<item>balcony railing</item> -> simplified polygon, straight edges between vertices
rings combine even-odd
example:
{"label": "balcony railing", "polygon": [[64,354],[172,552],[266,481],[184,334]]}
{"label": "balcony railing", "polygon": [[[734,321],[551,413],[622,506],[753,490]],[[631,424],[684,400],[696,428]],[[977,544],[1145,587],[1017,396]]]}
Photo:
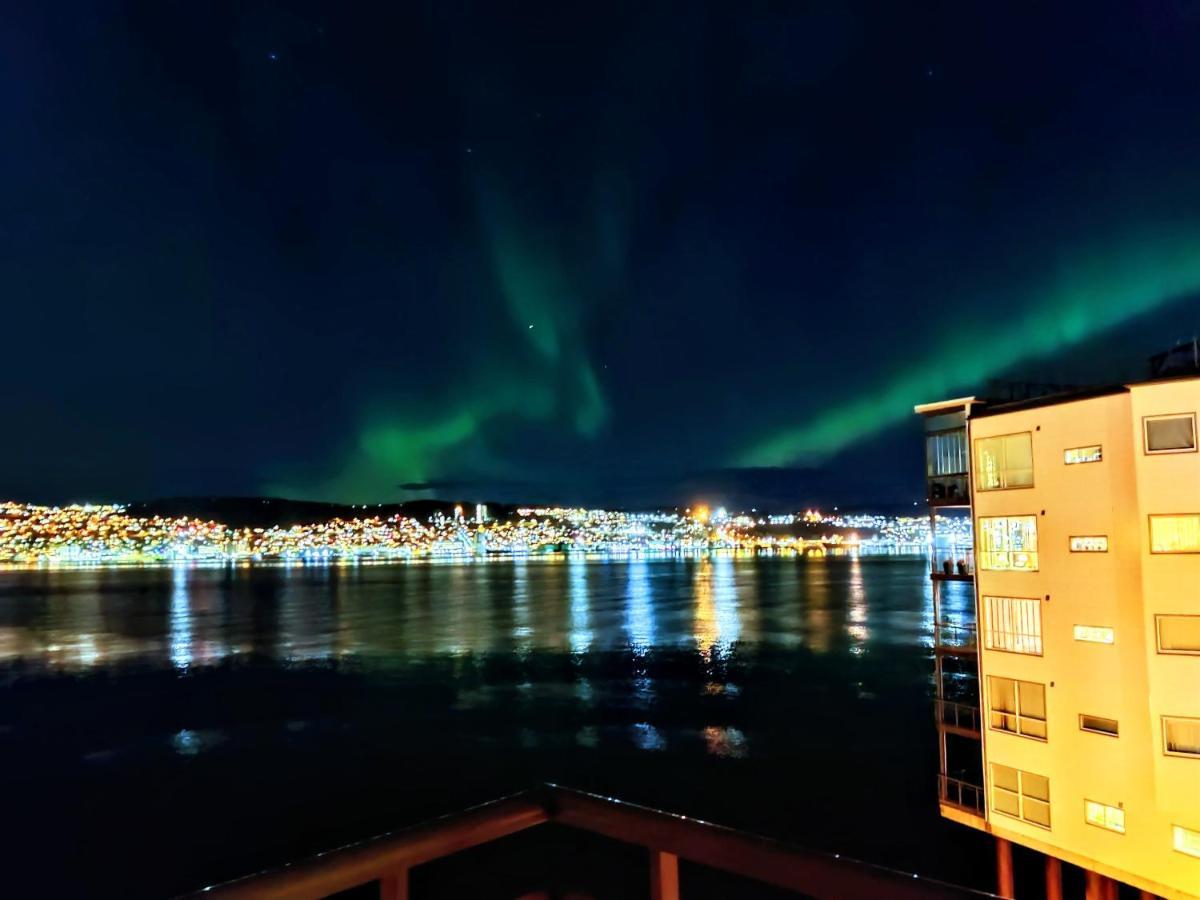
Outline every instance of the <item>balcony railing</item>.
{"label": "balcony railing", "polygon": [[977,706],[939,699],[935,701],[938,720],[941,725],[956,729],[961,732],[979,734],[981,726],[980,710]]}
{"label": "balcony railing", "polygon": [[981,817],[985,815],[984,793],[982,787],[944,774],[939,774],[939,798],[942,803],[952,806]]}
{"label": "balcony railing", "polygon": [[975,561],[973,548],[935,548],[929,557],[931,573],[934,578],[969,580],[975,575]]}
{"label": "balcony railing", "polygon": [[927,501],[930,506],[965,506],[969,504],[970,496],[967,474],[952,474],[927,476]]}
{"label": "balcony railing", "polygon": [[935,645],[936,649],[974,651],[978,649],[977,627],[973,624],[949,622],[940,622],[935,624]]}
{"label": "balcony railing", "polygon": [[892,898],[896,900],[985,896],[970,890],[820,852],[808,850],[701,821],[546,784],[542,789],[520,794],[404,830],[331,851],[287,867],[204,889],[193,898],[208,900],[266,900],[270,898],[322,898],[375,881],[384,900],[408,897],[410,869],[546,823],[582,829],[619,842],[643,845],[649,853],[650,896],[664,900],[680,900],[679,863],[683,859],[814,898]]}

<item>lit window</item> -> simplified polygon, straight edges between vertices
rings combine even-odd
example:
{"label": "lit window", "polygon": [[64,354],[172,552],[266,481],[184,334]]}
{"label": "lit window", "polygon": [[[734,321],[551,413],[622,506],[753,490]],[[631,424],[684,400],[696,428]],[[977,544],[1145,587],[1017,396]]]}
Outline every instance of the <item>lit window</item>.
{"label": "lit window", "polygon": [[976,489],[982,491],[1029,487],[1033,485],[1033,463],[1031,433],[1025,433],[977,439],[975,443],[976,473]]}
{"label": "lit window", "polygon": [[1117,720],[1086,714],[1080,714],[1079,719],[1079,726],[1081,730],[1117,737],[1119,733],[1119,726]]}
{"label": "lit window", "polygon": [[1144,419],[1144,429],[1145,449],[1147,453],[1193,452],[1196,448],[1195,414],[1189,413],[1172,415],[1148,417]]}
{"label": "lit window", "polygon": [[1046,828],[1050,827],[1049,787],[1047,777],[992,763],[993,807],[995,811],[1031,822]]}
{"label": "lit window", "polygon": [[1156,615],[1158,642],[1159,653],[1200,654],[1200,615]]}
{"label": "lit window", "polygon": [[1166,754],[1200,758],[1200,719],[1194,718],[1172,717],[1163,716],[1162,720],[1163,724],[1164,749]]}
{"label": "lit window", "polygon": [[1042,654],[1041,602],[1035,599],[985,596],[984,600],[986,648],[995,650],[1038,655]]}
{"label": "lit window", "polygon": [[1034,571],[1038,570],[1037,533],[1037,524],[1035,515],[1010,517],[984,517],[979,519],[979,564],[981,569],[1001,571],[1005,570]]}
{"label": "lit window", "polygon": [[1200,858],[1200,831],[1196,831],[1177,825],[1173,825],[1173,846],[1176,851]]}
{"label": "lit window", "polygon": [[1149,516],[1151,553],[1200,553],[1200,513],[1175,515],[1153,515]]}
{"label": "lit window", "polygon": [[1045,697],[1045,686],[1041,684],[991,676],[989,680],[990,708],[990,724],[993,729],[1043,740],[1047,737]]}
{"label": "lit window", "polygon": [[1070,539],[1070,552],[1108,552],[1108,540],[1107,536],[1072,536]]}
{"label": "lit window", "polygon": [[1123,834],[1125,833],[1125,814],[1123,809],[1085,799],[1085,818],[1088,823],[1109,830]]}
{"label": "lit window", "polygon": [[1069,465],[1089,463],[1102,461],[1102,448],[1100,444],[1092,446],[1068,449],[1064,451],[1064,462]]}
{"label": "lit window", "polygon": [[1110,627],[1081,625],[1075,625],[1073,629],[1074,639],[1078,641],[1108,644],[1114,643],[1114,629]]}

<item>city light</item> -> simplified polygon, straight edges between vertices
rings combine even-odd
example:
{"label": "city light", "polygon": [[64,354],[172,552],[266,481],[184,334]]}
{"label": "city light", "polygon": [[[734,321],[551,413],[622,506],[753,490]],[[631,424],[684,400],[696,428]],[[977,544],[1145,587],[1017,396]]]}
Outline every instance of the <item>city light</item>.
{"label": "city light", "polygon": [[[842,549],[862,553],[925,553],[929,545],[929,518],[876,515],[824,515],[811,511],[780,516],[710,514],[706,506],[687,511],[634,513],[582,508],[524,507],[507,516],[491,516],[481,504],[472,520],[464,517],[457,506],[449,517],[437,512],[423,521],[406,516],[339,518],[304,525],[261,527],[231,527],[219,522],[186,517],[135,516],[125,506],[88,504],[54,507],[0,501],[0,563],[82,564],[277,559],[325,562],[334,560],[450,558],[496,555],[519,556],[537,553],[681,553],[720,549],[791,553]],[[953,530],[957,546],[971,546],[969,519],[939,521],[939,534]],[[780,526],[794,526],[790,532],[780,533]]]}

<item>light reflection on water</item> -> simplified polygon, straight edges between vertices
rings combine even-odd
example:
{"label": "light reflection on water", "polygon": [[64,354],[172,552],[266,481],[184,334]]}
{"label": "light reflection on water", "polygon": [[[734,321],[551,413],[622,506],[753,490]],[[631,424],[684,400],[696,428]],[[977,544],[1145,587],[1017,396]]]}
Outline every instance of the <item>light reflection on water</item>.
{"label": "light reflection on water", "polygon": [[[19,569],[0,572],[0,663],[18,660],[49,669],[85,669],[128,661],[186,669],[214,665],[237,653],[298,664],[338,659],[417,660],[442,655],[526,653],[535,650],[582,655],[598,651],[694,648],[704,659],[726,656],[745,645],[803,646],[813,653],[866,653],[874,642],[922,641],[931,622],[927,582],[912,580],[925,601],[915,610],[910,596],[887,595],[888,560],[867,558],[759,559],[716,553],[692,557],[604,559],[576,555],[431,565],[277,565],[103,569]],[[958,598],[950,597],[946,616],[954,617]]]}
{"label": "light reflection on water", "polygon": [[[0,570],[0,768],[16,819],[75,823],[79,846],[102,846],[117,861],[128,846],[154,840],[171,810],[181,810],[170,845],[155,845],[165,880],[145,895],[175,895],[201,881],[170,882],[170,872],[255,845],[261,822],[232,815],[252,794],[275,830],[305,830],[318,847],[416,820],[419,796],[438,814],[545,780],[554,780],[810,844],[836,832],[840,850],[886,861],[902,839],[921,846],[941,832],[936,803],[912,799],[937,772],[928,707],[930,594],[924,559],[714,555],[600,558],[571,555],[480,562]],[[904,808],[910,817],[901,836],[862,825],[863,808]],[[946,593],[945,616],[963,614],[971,597],[953,585]],[[132,810],[121,834],[104,831],[114,804]],[[370,804],[382,784],[392,786],[382,813]],[[297,794],[297,786],[334,784],[336,792]],[[880,733],[896,736],[884,758],[877,753]],[[265,861],[245,858],[229,872],[251,871]],[[292,814],[300,802],[319,811],[307,819]]]}

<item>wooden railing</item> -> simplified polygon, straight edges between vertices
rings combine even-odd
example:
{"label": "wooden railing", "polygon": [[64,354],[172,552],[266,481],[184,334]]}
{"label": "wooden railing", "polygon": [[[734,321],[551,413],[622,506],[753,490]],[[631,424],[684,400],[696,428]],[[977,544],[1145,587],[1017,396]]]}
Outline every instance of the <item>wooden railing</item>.
{"label": "wooden railing", "polygon": [[651,900],[679,900],[679,862],[680,858],[816,898],[939,898],[992,896],[830,854],[808,850],[694,819],[552,785],[538,789],[502,799],[409,828],[343,847],[296,864],[203,889],[192,897],[226,900],[312,900],[373,882],[379,882],[381,900],[408,900],[408,872],[413,867],[549,822],[592,832],[619,841],[642,845],[650,854]]}

